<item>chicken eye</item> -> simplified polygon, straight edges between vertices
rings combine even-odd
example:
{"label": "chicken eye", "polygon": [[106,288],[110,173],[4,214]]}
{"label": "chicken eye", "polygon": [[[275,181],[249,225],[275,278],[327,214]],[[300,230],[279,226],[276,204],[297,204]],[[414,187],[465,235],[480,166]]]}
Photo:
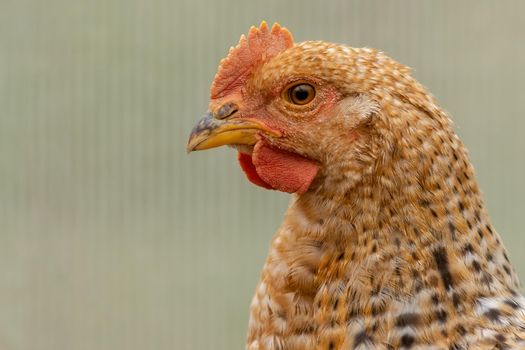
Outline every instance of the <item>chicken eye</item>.
{"label": "chicken eye", "polygon": [[299,84],[292,87],[288,89],[288,97],[289,101],[295,104],[300,105],[304,105],[312,101],[315,96],[315,90],[313,86],[309,84],[303,84]]}

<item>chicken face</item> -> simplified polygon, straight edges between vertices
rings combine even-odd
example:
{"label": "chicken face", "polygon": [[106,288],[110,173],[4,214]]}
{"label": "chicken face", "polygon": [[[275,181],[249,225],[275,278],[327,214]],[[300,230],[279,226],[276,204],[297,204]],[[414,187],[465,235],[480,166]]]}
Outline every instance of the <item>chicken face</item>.
{"label": "chicken face", "polygon": [[377,104],[372,97],[340,81],[345,74],[341,64],[348,55],[347,48],[333,44],[310,42],[293,45],[290,32],[276,25],[270,30],[264,22],[259,29],[252,28],[247,39],[242,36],[238,47],[231,49],[227,58],[222,61],[212,86],[209,113],[193,128],[188,145],[188,151],[202,150],[223,145],[234,146],[239,152],[239,161],[249,180],[262,187],[289,192],[303,193],[311,187],[314,179],[326,176],[336,164],[355,162],[359,158],[355,151],[361,152],[372,144],[369,139],[372,134],[369,129],[371,117],[377,110]]}

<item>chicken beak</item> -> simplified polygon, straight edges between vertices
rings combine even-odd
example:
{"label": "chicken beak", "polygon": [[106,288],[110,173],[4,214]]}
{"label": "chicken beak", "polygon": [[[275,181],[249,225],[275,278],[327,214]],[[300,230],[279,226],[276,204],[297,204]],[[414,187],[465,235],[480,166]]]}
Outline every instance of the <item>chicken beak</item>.
{"label": "chicken beak", "polygon": [[215,119],[209,111],[195,126],[191,132],[187,146],[187,152],[210,149],[224,145],[254,145],[257,141],[256,136],[258,132],[265,132],[275,136],[280,136],[276,132],[255,121],[238,118],[234,119]]}

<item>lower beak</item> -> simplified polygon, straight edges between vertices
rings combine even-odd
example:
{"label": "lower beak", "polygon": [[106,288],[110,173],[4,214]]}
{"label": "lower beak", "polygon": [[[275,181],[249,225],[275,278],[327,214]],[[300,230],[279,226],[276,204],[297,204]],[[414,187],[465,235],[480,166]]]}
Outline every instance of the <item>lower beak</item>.
{"label": "lower beak", "polygon": [[256,136],[259,131],[268,133],[274,136],[279,136],[276,132],[271,130],[258,122],[242,119],[228,119],[220,120],[215,118],[208,112],[195,126],[192,131],[187,146],[188,153],[193,151],[202,150],[218,147],[224,145],[254,145],[257,141]]}

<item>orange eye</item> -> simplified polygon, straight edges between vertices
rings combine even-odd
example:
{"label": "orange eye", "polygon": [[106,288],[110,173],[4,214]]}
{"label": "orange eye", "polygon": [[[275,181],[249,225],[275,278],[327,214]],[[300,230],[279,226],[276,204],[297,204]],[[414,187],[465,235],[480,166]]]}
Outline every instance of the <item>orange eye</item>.
{"label": "orange eye", "polygon": [[304,105],[312,101],[315,96],[315,90],[313,86],[309,84],[302,83],[291,87],[288,89],[287,94],[289,101],[297,105]]}

